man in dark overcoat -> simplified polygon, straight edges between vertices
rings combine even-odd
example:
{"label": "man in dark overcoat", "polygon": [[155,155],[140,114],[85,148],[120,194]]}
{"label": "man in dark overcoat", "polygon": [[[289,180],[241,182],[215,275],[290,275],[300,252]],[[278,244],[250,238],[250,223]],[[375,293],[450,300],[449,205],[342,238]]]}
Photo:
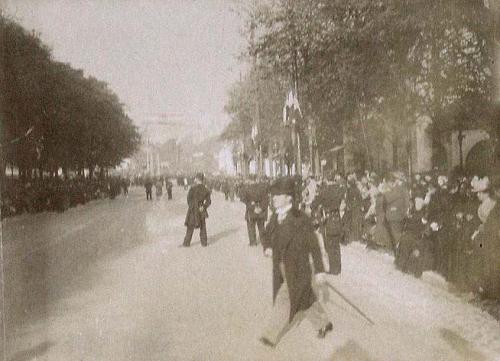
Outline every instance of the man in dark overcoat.
{"label": "man in dark overcoat", "polygon": [[185,225],[187,228],[183,244],[184,247],[189,247],[190,245],[194,229],[200,228],[200,239],[202,246],[206,247],[208,245],[206,225],[206,218],[208,218],[208,214],[207,210],[211,203],[211,194],[207,187],[203,184],[204,180],[204,176],[202,173],[198,173],[195,178],[193,186],[189,189],[187,197],[188,209],[185,221]]}
{"label": "man in dark overcoat", "polygon": [[[433,269],[445,277],[448,278],[447,261],[447,256],[448,250],[447,244],[451,234],[449,227],[451,223],[450,210],[452,209],[452,205],[450,201],[450,195],[447,186],[447,178],[442,175],[438,176],[435,184],[433,184],[435,190],[432,194],[428,206],[427,219],[431,225],[436,225],[437,229],[433,231],[431,235],[432,239],[433,251],[434,258]],[[456,241],[453,236],[452,241]]]}
{"label": "man in dark overcoat", "polygon": [[397,247],[403,232],[403,228],[404,222],[408,214],[409,206],[409,191],[403,183],[401,179],[396,176],[392,175],[389,178],[390,190],[384,194],[383,202],[383,206],[385,214],[386,225],[394,253],[396,253]]}
{"label": "man in dark overcoat", "polygon": [[262,182],[256,182],[256,178],[253,174],[249,179],[248,184],[244,186],[241,195],[241,200],[246,206],[245,218],[247,225],[250,246],[256,246],[258,242],[257,239],[257,235],[256,226],[258,229],[259,239],[262,239],[264,228],[264,224],[268,216],[268,209],[269,201],[268,188],[266,184]]}
{"label": "man in dark overcoat", "polygon": [[[295,185],[293,179],[283,178],[276,181],[271,187],[272,202],[275,212],[267,226],[263,243],[264,253],[273,258],[273,294],[274,304],[272,314],[260,341],[269,346],[275,346],[291,326],[303,316],[309,320],[318,330],[318,337],[323,338],[332,327],[323,308],[317,299],[312,287],[312,277],[314,272],[314,279],[321,295],[326,293],[326,281],[320,248],[310,218],[294,207]],[[311,269],[309,258],[312,254],[314,269]]]}
{"label": "man in dark overcoat", "polygon": [[168,200],[172,200],[172,194],[173,184],[169,178],[167,178],[166,181],[166,187],[168,198]]}
{"label": "man in dark overcoat", "polygon": [[229,200],[229,179],[226,178],[225,180],[224,178],[221,184],[221,191],[224,195],[226,201]]}
{"label": "man in dark overcoat", "polygon": [[148,176],[145,181],[144,184],[146,192],[146,196],[147,200],[152,200],[152,191],[153,183],[152,179]]}
{"label": "man in dark overcoat", "polygon": [[356,179],[355,174],[351,174],[348,178],[347,184],[346,195],[345,197],[346,199],[347,208],[345,216],[346,224],[346,237],[344,241],[347,242],[360,241],[362,234],[362,228],[363,216],[361,208],[362,206],[362,200],[361,193],[358,188]]}
{"label": "man in dark overcoat", "polygon": [[328,255],[329,266],[328,273],[338,275],[341,271],[341,252],[340,245],[343,241],[344,233],[344,226],[340,214],[340,206],[344,196],[344,192],[340,185],[335,183],[330,179],[318,190],[318,194],[312,204],[313,214],[315,218],[320,220],[320,230],[324,238],[325,248]]}
{"label": "man in dark overcoat", "polygon": [[491,199],[494,201],[494,205],[487,216],[486,220],[480,230],[476,243],[479,247],[476,246],[481,260],[480,281],[480,286],[482,289],[482,297],[487,299],[500,300],[500,209],[500,176],[494,176],[488,190]]}

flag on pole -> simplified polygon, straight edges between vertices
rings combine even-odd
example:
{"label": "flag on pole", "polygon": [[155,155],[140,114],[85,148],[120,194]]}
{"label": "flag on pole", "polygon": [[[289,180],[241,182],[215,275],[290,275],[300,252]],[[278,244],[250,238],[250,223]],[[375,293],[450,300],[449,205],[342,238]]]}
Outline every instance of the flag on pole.
{"label": "flag on pole", "polygon": [[256,123],[252,126],[251,137],[254,142],[256,142],[256,141],[258,134],[258,127]]}
{"label": "flag on pole", "polygon": [[302,115],[300,107],[297,96],[292,90],[290,90],[286,99],[285,104],[283,110],[283,123],[286,125],[295,124],[298,119],[302,117]]}

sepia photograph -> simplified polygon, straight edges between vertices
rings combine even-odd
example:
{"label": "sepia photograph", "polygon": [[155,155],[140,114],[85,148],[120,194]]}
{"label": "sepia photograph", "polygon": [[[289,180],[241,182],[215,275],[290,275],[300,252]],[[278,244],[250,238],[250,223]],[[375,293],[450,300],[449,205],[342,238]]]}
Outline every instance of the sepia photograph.
{"label": "sepia photograph", "polygon": [[0,0],[0,361],[500,361],[500,0]]}

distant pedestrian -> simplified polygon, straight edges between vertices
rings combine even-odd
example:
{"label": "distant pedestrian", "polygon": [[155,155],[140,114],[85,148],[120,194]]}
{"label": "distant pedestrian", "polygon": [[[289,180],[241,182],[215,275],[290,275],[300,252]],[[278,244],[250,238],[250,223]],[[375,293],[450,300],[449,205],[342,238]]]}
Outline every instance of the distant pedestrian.
{"label": "distant pedestrian", "polygon": [[128,191],[130,184],[130,180],[127,178],[123,178],[121,184],[123,191],[124,195],[127,196],[128,196]]}
{"label": "distant pedestrian", "polygon": [[221,186],[221,190],[224,195],[226,201],[229,200],[229,181],[230,180],[226,179],[224,181],[223,179]]}
{"label": "distant pedestrian", "polygon": [[172,193],[173,183],[167,177],[166,183],[166,187],[168,198],[168,200],[172,200]]}
{"label": "distant pedestrian", "polygon": [[188,209],[185,221],[185,226],[187,227],[186,234],[182,246],[189,248],[194,230],[195,229],[200,228],[200,239],[202,246],[206,247],[208,244],[206,224],[206,218],[208,218],[208,214],[207,210],[211,203],[211,199],[210,192],[207,187],[203,184],[204,180],[204,176],[202,173],[198,173],[194,180],[194,185],[189,189],[187,197]]}
{"label": "distant pedestrian", "polygon": [[146,192],[146,199],[148,200],[152,200],[152,191],[153,183],[150,177],[146,178],[146,179],[144,184]]}
{"label": "distant pedestrian", "polygon": [[156,195],[157,199],[160,199],[162,197],[163,189],[163,181],[160,177],[156,182],[155,185],[156,191]]}

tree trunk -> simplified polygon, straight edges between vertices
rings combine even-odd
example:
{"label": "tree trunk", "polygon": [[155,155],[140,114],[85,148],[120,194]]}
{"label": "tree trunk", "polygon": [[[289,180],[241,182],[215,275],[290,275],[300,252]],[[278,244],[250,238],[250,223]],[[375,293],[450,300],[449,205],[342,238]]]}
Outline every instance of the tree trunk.
{"label": "tree trunk", "polygon": [[[3,247],[0,247],[0,351],[0,356],[1,360],[6,360],[6,334],[5,329],[6,331],[5,323],[6,317],[5,312],[4,281],[4,266]],[[3,241],[2,236],[3,232],[2,228],[1,215],[1,206],[0,209],[0,246]],[[1,199],[1,193],[0,195],[0,201]]]}

